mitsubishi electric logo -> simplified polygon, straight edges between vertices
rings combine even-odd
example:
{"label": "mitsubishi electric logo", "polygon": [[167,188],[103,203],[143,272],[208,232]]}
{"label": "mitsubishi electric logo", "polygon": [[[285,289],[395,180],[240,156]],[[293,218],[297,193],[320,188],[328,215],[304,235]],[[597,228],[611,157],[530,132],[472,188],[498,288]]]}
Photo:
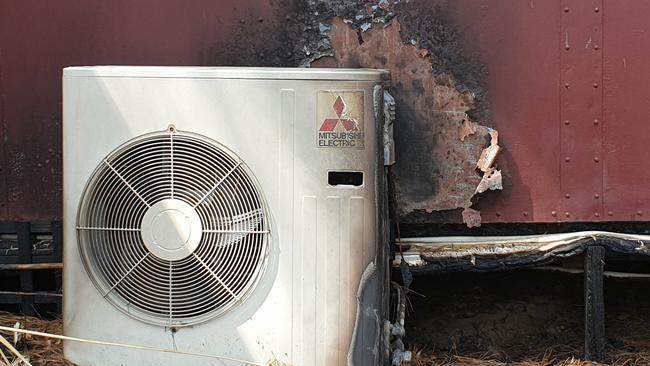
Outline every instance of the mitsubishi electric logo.
{"label": "mitsubishi electric logo", "polygon": [[364,126],[363,116],[364,110],[363,103],[364,91],[321,91],[318,95],[318,147],[345,148],[364,148]]}

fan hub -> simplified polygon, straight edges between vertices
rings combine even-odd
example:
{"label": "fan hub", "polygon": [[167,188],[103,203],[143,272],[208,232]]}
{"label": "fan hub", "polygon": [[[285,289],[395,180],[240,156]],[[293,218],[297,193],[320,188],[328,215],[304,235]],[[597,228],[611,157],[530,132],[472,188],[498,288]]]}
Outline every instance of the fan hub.
{"label": "fan hub", "polygon": [[153,254],[159,258],[164,260],[173,261],[184,259],[193,253],[200,243],[202,234],[202,225],[199,217],[195,209],[188,204],[182,201],[174,199],[166,199],[153,204],[146,212],[141,223],[141,235],[147,249]]}

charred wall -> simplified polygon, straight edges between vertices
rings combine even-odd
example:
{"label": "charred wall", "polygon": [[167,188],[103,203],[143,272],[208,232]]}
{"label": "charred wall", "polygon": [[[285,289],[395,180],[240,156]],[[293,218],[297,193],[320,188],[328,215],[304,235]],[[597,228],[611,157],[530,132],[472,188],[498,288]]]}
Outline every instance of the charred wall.
{"label": "charred wall", "polygon": [[[437,221],[439,212],[462,212],[462,221],[471,227],[481,225],[480,212],[472,208],[476,195],[487,190],[501,189],[501,172],[493,166],[499,149],[497,132],[481,123],[489,123],[490,111],[484,81],[488,71],[476,58],[470,57],[464,48],[461,35],[453,21],[449,5],[434,5],[421,1],[406,2],[392,1],[312,1],[297,1],[284,17],[284,23],[277,25],[277,32],[263,31],[259,25],[242,22],[237,26],[236,37],[214,47],[228,52],[215,54],[213,64],[227,63],[266,66],[334,67],[360,68],[386,68],[391,70],[392,78],[391,92],[397,101],[397,124],[395,132],[397,159],[394,172],[400,221],[424,223]],[[256,43],[273,33],[282,47],[273,42]],[[253,55],[249,61],[244,54]],[[445,220],[455,218],[447,214]],[[492,145],[494,149],[483,152]],[[246,53],[248,47],[254,51]]]}
{"label": "charred wall", "polygon": [[[122,64],[179,65],[387,67],[393,70],[393,92],[399,104],[398,117],[401,126],[396,131],[398,162],[395,169],[402,217],[409,220],[413,213],[469,208],[484,173],[476,168],[482,149],[489,145],[489,130],[484,126],[490,115],[484,82],[486,69],[463,48],[462,36],[454,23],[454,17],[448,3],[437,6],[426,1],[393,1],[299,0],[200,2],[189,5],[179,0],[169,0],[164,2],[144,1],[134,6],[125,2],[75,4],[71,1],[54,4],[35,2],[3,3],[0,8],[3,20],[0,24],[0,115],[2,119],[0,163],[0,219],[45,220],[61,218],[61,68],[71,65]],[[391,42],[382,41],[385,35]]]}

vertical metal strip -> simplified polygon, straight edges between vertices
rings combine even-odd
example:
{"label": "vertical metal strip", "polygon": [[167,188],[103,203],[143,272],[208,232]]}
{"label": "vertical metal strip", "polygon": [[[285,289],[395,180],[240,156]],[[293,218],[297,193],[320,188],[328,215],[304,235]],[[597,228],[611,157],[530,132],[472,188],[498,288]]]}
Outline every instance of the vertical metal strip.
{"label": "vertical metal strip", "polygon": [[[351,303],[352,308],[351,315],[350,324],[357,324],[356,319],[360,314],[357,314],[358,302],[357,295],[359,288],[360,282],[366,263],[364,255],[364,244],[365,201],[364,197],[352,197],[350,200],[350,216],[349,220],[350,224],[349,230],[350,242],[350,281],[351,287],[349,290],[348,298],[357,300]],[[362,330],[355,330],[360,334],[364,334]],[[359,324],[363,325],[363,321]]]}
{"label": "vertical metal strip", "polygon": [[339,348],[338,343],[338,328],[340,316],[340,312],[339,306],[331,306],[340,303],[340,264],[339,260],[340,256],[341,220],[341,198],[336,196],[326,198],[325,230],[328,234],[323,250],[323,260],[320,261],[325,268],[325,278],[319,279],[319,283],[324,283],[325,296],[318,313],[323,315],[323,328],[324,332],[321,333],[323,337],[322,352],[325,356],[317,360],[325,365],[335,366],[339,365],[338,352]]}
{"label": "vertical metal strip", "polygon": [[597,221],[602,219],[603,171],[602,157],[603,69],[602,44],[603,37],[602,22],[602,0],[577,1],[561,0],[561,4],[560,65],[561,69],[560,102],[560,151],[560,181],[562,193],[560,208],[556,219],[563,221]]}
{"label": "vertical metal strip", "polygon": [[339,353],[339,358],[338,362],[340,366],[348,364],[347,359],[347,352],[352,335],[353,323],[353,315],[355,307],[354,297],[350,298],[350,296],[353,292],[351,273],[351,269],[354,265],[351,259],[351,255],[352,247],[349,234],[350,230],[350,211],[349,207],[350,201],[346,199],[342,201],[341,214],[341,239],[339,244],[340,282],[340,293],[342,297],[339,306],[340,317],[339,320],[339,333],[338,337]]}
{"label": "vertical metal strip", "polygon": [[[599,14],[600,28],[600,42],[599,49],[595,49],[600,57],[600,97],[601,105],[598,117],[594,119],[594,124],[601,136],[600,143],[600,159],[601,181],[600,192],[601,192],[599,201],[600,205],[600,213],[599,217],[594,217],[595,219],[599,218],[604,221],[606,221],[608,216],[605,210],[605,195],[606,191],[605,186],[605,161],[607,153],[605,147],[605,86],[606,82],[605,71],[605,54],[604,50],[605,44],[605,29],[604,6],[605,0],[599,0],[599,8],[595,8],[594,13]],[[598,124],[595,123],[598,118],[601,120]]]}
{"label": "vertical metal strip", "polygon": [[301,365],[316,365],[316,332],[320,331],[316,326],[316,321],[317,269],[318,258],[317,243],[317,226],[318,222],[317,209],[317,198],[314,196],[305,196],[302,200],[302,208],[301,212],[302,222],[302,238],[300,243],[298,244],[301,248],[302,296],[302,300],[300,308],[301,316],[299,320],[301,323]]}
{"label": "vertical metal strip", "polygon": [[292,217],[294,220],[288,220],[278,231],[286,234],[282,239],[282,247],[291,248],[292,256],[280,255],[278,260],[280,268],[292,268],[293,270],[284,277],[277,280],[285,284],[291,300],[291,307],[292,321],[290,329],[291,333],[290,337],[280,337],[280,349],[292,349],[291,361],[296,364],[299,359],[294,357],[300,353],[300,343],[297,338],[301,329],[299,307],[301,300],[301,277],[300,268],[296,264],[301,261],[300,250],[300,238],[296,234],[294,222],[299,219],[295,216],[294,203],[294,157],[294,135],[296,110],[295,93],[294,89],[281,89],[280,93],[279,132],[278,154],[279,158],[278,175],[278,210]]}

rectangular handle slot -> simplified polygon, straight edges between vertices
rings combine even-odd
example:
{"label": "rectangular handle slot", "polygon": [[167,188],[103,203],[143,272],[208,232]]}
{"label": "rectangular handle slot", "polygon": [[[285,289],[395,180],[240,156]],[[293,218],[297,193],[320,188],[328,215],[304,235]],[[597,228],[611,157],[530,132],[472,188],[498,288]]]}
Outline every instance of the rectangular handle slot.
{"label": "rectangular handle slot", "polygon": [[363,183],[363,172],[339,171],[328,171],[328,184],[332,186],[361,186]]}

